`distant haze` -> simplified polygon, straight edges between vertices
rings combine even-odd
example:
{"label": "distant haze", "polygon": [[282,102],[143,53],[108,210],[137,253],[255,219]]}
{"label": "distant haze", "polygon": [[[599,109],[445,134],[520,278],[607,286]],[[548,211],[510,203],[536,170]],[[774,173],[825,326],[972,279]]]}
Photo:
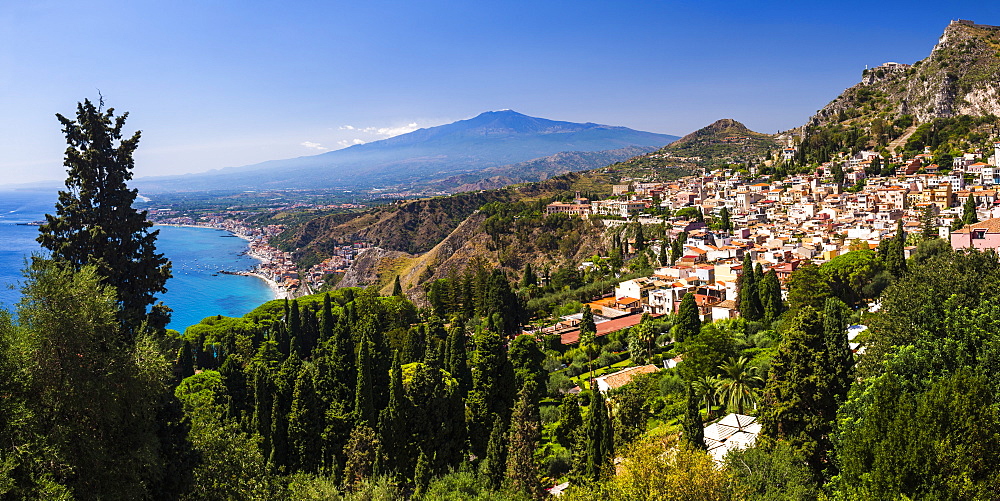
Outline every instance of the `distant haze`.
{"label": "distant haze", "polygon": [[137,179],[133,184],[144,192],[217,190],[226,189],[245,190],[268,189],[363,188],[394,186],[409,183],[424,183],[462,173],[474,172],[569,151],[593,152],[633,147],[661,147],[675,140],[676,136],[637,131],[628,128],[590,123],[576,123],[532,117],[510,110],[483,113],[471,119],[410,132],[390,138],[317,155],[265,162],[248,166],[182,176]]}

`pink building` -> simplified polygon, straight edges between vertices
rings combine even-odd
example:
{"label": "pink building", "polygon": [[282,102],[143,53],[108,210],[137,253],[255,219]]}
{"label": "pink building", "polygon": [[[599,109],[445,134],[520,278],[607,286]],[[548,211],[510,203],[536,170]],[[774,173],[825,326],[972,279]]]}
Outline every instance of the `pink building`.
{"label": "pink building", "polygon": [[982,250],[989,249],[1000,249],[1000,218],[994,218],[970,225],[968,225],[952,233],[950,237],[952,249],[962,249],[973,248]]}

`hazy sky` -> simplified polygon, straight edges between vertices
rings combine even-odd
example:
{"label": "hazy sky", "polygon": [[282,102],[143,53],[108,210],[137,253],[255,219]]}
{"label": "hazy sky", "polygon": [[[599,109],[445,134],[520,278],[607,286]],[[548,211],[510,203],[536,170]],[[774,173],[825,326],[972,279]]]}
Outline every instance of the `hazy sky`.
{"label": "hazy sky", "polygon": [[857,82],[863,67],[893,61],[909,63],[926,56],[949,21],[960,18],[1000,25],[1000,1],[878,2],[691,2],[567,1],[292,1],[284,2],[201,0],[62,1],[0,2],[0,184],[63,178],[62,155],[65,145],[55,113],[73,114],[77,101],[102,93],[108,105],[130,113],[128,128],[144,132],[137,155],[136,176],[186,173],[312,154],[470,117],[487,110],[509,109],[544,118],[621,125],[641,130],[682,135],[720,118],[736,118],[758,131],[771,133],[797,126],[847,87]]}

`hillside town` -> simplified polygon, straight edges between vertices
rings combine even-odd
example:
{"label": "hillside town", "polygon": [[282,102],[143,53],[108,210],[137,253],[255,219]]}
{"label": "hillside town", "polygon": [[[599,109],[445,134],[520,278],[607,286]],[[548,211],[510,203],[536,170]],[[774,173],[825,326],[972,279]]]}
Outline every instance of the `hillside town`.
{"label": "hillside town", "polygon": [[[571,202],[553,202],[546,207],[547,214],[563,213],[573,216],[601,219],[607,227],[634,222],[644,225],[664,225],[668,240],[683,240],[682,251],[667,265],[655,267],[653,275],[620,282],[613,294],[589,303],[600,336],[639,324],[643,312],[654,316],[676,313],[684,295],[693,293],[703,321],[738,317],[737,288],[746,255],[766,272],[774,269],[785,293],[787,279],[804,263],[820,264],[859,248],[875,249],[882,240],[895,236],[899,223],[907,234],[905,256],[910,257],[922,235],[931,230],[954,248],[1000,249],[1000,200],[997,195],[1000,182],[1000,141],[990,156],[978,151],[955,157],[951,166],[933,165],[929,151],[907,159],[899,155],[888,159],[897,168],[888,176],[868,175],[878,153],[866,150],[825,163],[814,173],[777,179],[731,169],[719,169],[671,183],[652,183],[635,180],[614,186],[612,198],[592,201],[578,196]],[[559,322],[534,333],[559,334],[564,345],[578,343],[580,313],[562,317]],[[704,221],[719,221],[724,210],[730,226],[729,231]],[[844,183],[834,181],[834,170],[842,168]],[[654,255],[660,253],[659,242],[649,244]],[[784,156],[791,158],[795,148],[787,148]]]}

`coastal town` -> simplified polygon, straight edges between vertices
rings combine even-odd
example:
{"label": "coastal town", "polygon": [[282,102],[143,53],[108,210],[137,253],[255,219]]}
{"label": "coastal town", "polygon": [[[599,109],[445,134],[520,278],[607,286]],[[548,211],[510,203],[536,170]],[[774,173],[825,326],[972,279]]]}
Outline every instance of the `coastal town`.
{"label": "coastal town", "polygon": [[219,270],[224,273],[252,276],[265,280],[272,289],[276,299],[293,298],[313,293],[320,288],[331,275],[344,272],[353,262],[358,253],[369,245],[363,242],[354,243],[333,247],[330,256],[312,267],[305,273],[300,273],[291,253],[280,250],[269,243],[270,239],[281,233],[286,228],[282,225],[267,225],[256,227],[246,223],[246,214],[212,214],[196,219],[190,216],[175,217],[171,210],[150,209],[150,219],[160,225],[187,226],[223,230],[249,242],[246,254],[262,262],[250,270]]}

